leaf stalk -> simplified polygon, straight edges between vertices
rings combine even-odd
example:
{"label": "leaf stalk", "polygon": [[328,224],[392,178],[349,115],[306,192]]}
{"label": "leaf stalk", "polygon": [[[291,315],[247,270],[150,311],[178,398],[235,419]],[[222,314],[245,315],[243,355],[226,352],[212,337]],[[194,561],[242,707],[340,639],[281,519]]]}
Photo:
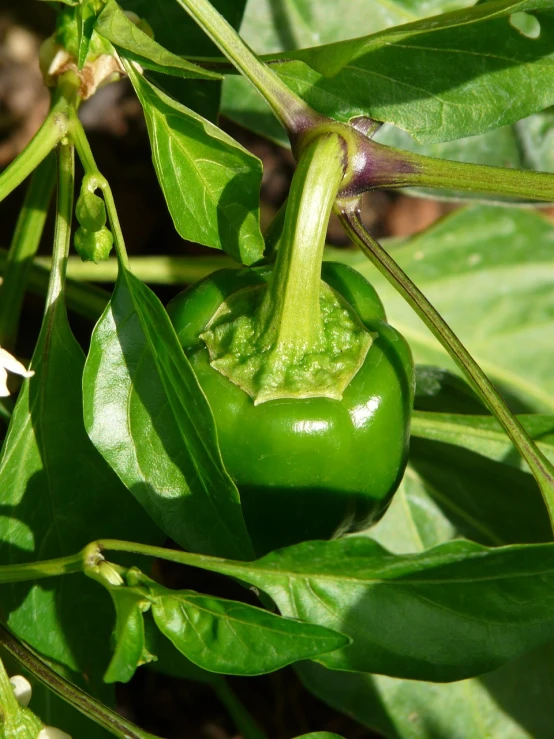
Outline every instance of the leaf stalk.
{"label": "leaf stalk", "polygon": [[494,386],[435,308],[393,259],[369,233],[361,220],[360,201],[356,200],[342,201],[337,207],[339,218],[348,236],[361,248],[364,253],[403,297],[432,332],[473,385],[480,397],[500,423],[504,430],[528,465],[540,489],[554,530],[554,467],[538,448],[508,407]]}

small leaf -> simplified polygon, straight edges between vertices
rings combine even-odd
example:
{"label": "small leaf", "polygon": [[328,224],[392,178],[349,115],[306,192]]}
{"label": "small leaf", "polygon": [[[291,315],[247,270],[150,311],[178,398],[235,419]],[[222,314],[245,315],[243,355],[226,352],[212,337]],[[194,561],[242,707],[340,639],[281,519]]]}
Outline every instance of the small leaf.
{"label": "small leaf", "polygon": [[148,650],[146,646],[143,613],[150,608],[150,601],[144,598],[144,594],[133,589],[119,586],[108,588],[116,609],[115,650],[107,670],[104,676],[104,681],[108,683],[121,682],[126,683],[131,679],[139,666],[157,659]]}
{"label": "small leaf", "polygon": [[144,67],[162,73],[186,78],[212,80],[219,80],[223,79],[222,75],[205,70],[198,66],[167,50],[135,25],[125,14],[114,0],[109,0],[96,21],[95,30],[111,42],[124,58],[140,63]]}
{"label": "small leaf", "polygon": [[398,677],[439,682],[457,680],[491,670],[554,638],[554,544],[518,545],[489,549],[465,540],[448,542],[423,553],[395,556],[369,538],[353,536],[328,542],[308,542],[276,551],[253,563],[243,564],[212,560],[199,562],[201,567],[240,578],[262,589],[274,599],[283,615],[336,630],[353,639],[350,645],[319,657],[315,660],[332,669],[386,674]]}
{"label": "small leaf", "polygon": [[167,535],[185,548],[204,553],[247,559],[253,556],[242,514],[238,492],[223,465],[217,443],[215,425],[209,405],[184,354],[165,310],[155,295],[122,266],[111,302],[94,330],[84,375],[85,424],[95,445],[128,488]]}
{"label": "small leaf", "polygon": [[349,641],[343,635],[325,628],[285,618],[246,604],[203,595],[190,591],[168,591],[158,586],[152,589],[153,602],[152,611],[157,626],[182,654],[199,667],[212,672],[236,675],[259,675],[274,671],[299,660],[308,659],[344,646]]}
{"label": "small leaf", "polygon": [[126,63],[126,68],[144,110],[151,143],[154,166],[176,229],[183,238],[226,251],[232,258],[250,265],[262,257],[264,246],[259,224],[259,191],[262,171],[261,162],[215,126],[167,96]]}
{"label": "small leaf", "polygon": [[90,46],[96,18],[96,12],[92,5],[86,2],[81,4],[75,12],[78,40],[78,53],[77,60],[79,69],[82,69],[86,61]]}

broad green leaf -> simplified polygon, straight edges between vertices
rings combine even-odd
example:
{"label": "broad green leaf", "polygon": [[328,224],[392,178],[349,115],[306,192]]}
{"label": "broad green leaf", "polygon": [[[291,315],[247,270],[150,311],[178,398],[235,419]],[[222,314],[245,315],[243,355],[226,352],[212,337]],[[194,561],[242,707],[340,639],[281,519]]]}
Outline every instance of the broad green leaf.
{"label": "broad green leaf", "polygon": [[537,650],[514,661],[502,668],[481,677],[447,684],[393,679],[386,676],[328,670],[317,664],[307,662],[296,668],[305,686],[320,699],[389,739],[482,739],[486,737],[508,739],[551,739],[554,716],[554,671],[552,665],[554,646],[550,645],[545,649]]}
{"label": "broad green leaf", "polygon": [[[296,59],[273,66],[280,77],[319,112],[344,120],[357,115],[368,115],[406,130],[417,140],[423,142],[445,141],[482,133],[509,124],[554,104],[554,88],[552,72],[554,67],[554,17],[548,12],[554,9],[551,0],[496,0],[469,9],[447,14],[431,22],[424,20],[384,31],[368,37],[287,53],[283,57]],[[510,14],[524,10],[533,12],[542,27],[538,38],[528,38],[510,23]]]}
{"label": "broad green leaf", "polygon": [[414,402],[414,409],[418,411],[433,411],[437,412],[482,415],[488,412],[485,406],[465,380],[449,371],[441,368],[427,365],[416,365],[415,369],[416,383]]}
{"label": "broad green leaf", "polygon": [[95,30],[111,42],[121,54],[125,58],[139,63],[146,68],[165,74],[194,79],[221,80],[222,76],[218,74],[204,70],[200,67],[167,50],[135,25],[125,14],[114,0],[110,0],[106,5],[96,21]]}
{"label": "broad green leaf", "polygon": [[232,675],[258,675],[274,671],[299,660],[312,658],[344,646],[349,640],[342,635],[323,627],[285,618],[246,604],[200,594],[193,591],[170,591],[156,587],[152,592],[153,599],[152,610],[155,621],[160,630],[187,659],[205,670]]}
{"label": "broad green leaf", "polygon": [[[304,684],[318,697],[364,724],[381,732],[389,739],[481,739],[485,736],[513,739],[549,739],[554,718],[554,670],[552,666],[554,643],[522,657],[487,675],[450,684],[443,684],[395,679],[383,676],[358,673],[334,672],[314,664],[306,663],[297,667]],[[453,509],[442,508],[433,490],[410,467],[383,520],[366,533],[391,550],[400,553],[420,552],[460,534],[456,513],[449,517]],[[451,471],[451,482],[455,483],[457,472]],[[501,519],[503,512],[498,506],[497,511]]]}
{"label": "broad green leaf", "polygon": [[239,495],[223,465],[217,444],[215,425],[208,403],[184,354],[165,310],[155,295],[122,266],[111,302],[97,325],[93,335],[84,375],[85,423],[92,441],[128,488],[168,536],[185,548],[200,552],[248,559],[252,553],[240,506]]}
{"label": "broad green leaf", "polygon": [[262,589],[273,598],[283,615],[336,630],[351,638],[352,644],[316,659],[331,669],[380,673],[398,677],[439,682],[457,680],[489,671],[554,638],[553,587],[554,544],[510,546],[490,549],[462,539],[443,544],[421,554],[393,555],[370,538],[355,536],[336,540],[308,542],[276,551],[253,563],[246,564],[205,558],[197,563],[203,568],[240,578]]}
{"label": "broad green leaf", "polygon": [[390,27],[411,22],[421,18],[473,5],[476,0],[378,0],[373,0],[369,6],[366,0],[295,0],[285,3],[276,3],[271,0],[248,0],[240,32],[245,41],[260,54],[272,53],[315,46],[375,33]]}
{"label": "broad green leaf", "polygon": [[[496,420],[489,416],[476,416],[435,413],[415,412],[412,421],[412,434],[421,438],[445,443],[464,448],[505,464],[525,469],[528,469],[511,442]],[[554,462],[554,415],[533,415],[519,416],[520,422],[548,458]]]}
{"label": "broad green leaf", "polygon": [[[393,251],[396,260],[439,311],[484,370],[520,412],[551,412],[554,408],[554,375],[552,371],[552,337],[554,333],[554,263],[553,258],[554,228],[545,218],[533,212],[513,209],[473,206],[456,212]],[[357,269],[373,283],[383,300],[389,321],[408,339],[417,363],[437,365],[461,373],[442,347],[394,289],[359,251],[329,252],[328,257],[344,261]]]}
{"label": "broad green leaf", "polygon": [[297,737],[297,739],[345,739],[337,734],[326,732],[314,732]]}
{"label": "broad green leaf", "polygon": [[[96,538],[108,537],[158,542],[160,534],[92,445],[83,425],[81,381],[85,358],[69,327],[64,306],[59,301],[48,310],[32,362],[35,374],[22,388],[14,411],[0,462],[0,561],[6,565],[60,557],[74,553]],[[79,574],[46,582],[3,585],[0,591],[0,613],[13,631],[74,680],[87,681],[88,689],[97,689],[108,658],[108,645],[111,619],[109,602],[85,576]]]}
{"label": "broad green leaf", "polygon": [[262,257],[264,246],[259,223],[259,194],[262,172],[261,162],[218,128],[170,98],[126,64],[127,69],[144,110],[150,138],[154,165],[177,231],[183,238],[223,250],[240,262],[251,264]]}
{"label": "broad green leaf", "polygon": [[[123,0],[119,3],[126,10],[132,11],[148,22],[154,32],[156,41],[179,56],[211,57],[220,55],[219,50],[200,28],[178,4],[175,0]],[[158,82],[170,96],[216,124],[219,111],[221,85],[216,83],[208,85],[201,81],[188,80],[165,76]],[[212,4],[236,30],[240,25],[246,0],[213,0]]]}
{"label": "broad green leaf", "polygon": [[147,649],[146,644],[143,613],[150,608],[150,601],[144,598],[144,594],[131,588],[121,587],[108,588],[114,604],[116,613],[116,623],[114,635],[115,645],[114,653],[104,677],[106,683],[122,682],[126,683],[132,678],[137,668],[141,665],[156,659]]}

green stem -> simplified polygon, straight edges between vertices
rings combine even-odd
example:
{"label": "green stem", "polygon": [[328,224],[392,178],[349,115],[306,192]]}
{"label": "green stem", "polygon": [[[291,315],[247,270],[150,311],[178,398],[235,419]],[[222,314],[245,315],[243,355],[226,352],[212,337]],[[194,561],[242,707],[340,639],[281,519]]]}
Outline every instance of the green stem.
{"label": "green stem", "polygon": [[554,200],[554,174],[473,164],[440,159],[409,152],[373,142],[356,132],[356,142],[351,151],[356,153],[358,162],[351,180],[341,195],[348,197],[358,195],[369,190],[381,188],[394,189],[408,187],[438,188],[536,200],[549,202]]}
{"label": "green stem", "polygon": [[56,673],[32,650],[10,633],[4,626],[0,625],[0,645],[39,681],[44,684],[47,688],[113,735],[122,739],[161,739],[144,731],[121,716]]}
{"label": "green stem", "polygon": [[8,583],[29,581],[68,574],[72,574],[83,571],[86,563],[83,551],[76,554],[61,558],[32,563],[0,566],[0,583]]}
{"label": "green stem", "polygon": [[263,328],[263,335],[270,345],[285,349],[289,348],[301,353],[313,346],[319,333],[321,322],[320,311],[321,267],[329,217],[345,171],[345,160],[341,136],[335,134],[327,134],[313,140],[303,151],[290,188],[280,248],[278,252],[272,280],[260,309],[260,321]]}
{"label": "green stem", "polygon": [[529,466],[540,488],[554,531],[554,468],[534,443],[488,378],[438,312],[392,258],[368,232],[362,222],[358,200],[344,203],[340,207],[339,217],[347,234],[360,248],[404,298],[444,347],[460,368],[472,382],[482,400],[492,412]]}
{"label": "green stem", "polygon": [[49,113],[39,130],[25,148],[18,156],[0,175],[0,201],[6,197],[34,171],[38,166],[56,146],[66,134],[69,126],[69,112],[76,104],[79,86],[78,78],[72,73],[67,73],[61,77],[53,104]]}
{"label": "green stem", "polygon": [[217,11],[208,0],[176,0],[197,23],[241,73],[249,79],[270,106],[278,119],[290,134],[298,133],[299,127],[305,127],[307,121],[315,122],[321,118],[301,98],[291,91],[269,67],[258,59],[256,55],[222,16]]}
{"label": "green stem", "polygon": [[90,177],[92,182],[102,191],[114,240],[117,255],[122,266],[128,269],[129,263],[122,231],[112,191],[107,179],[101,174],[97,166],[85,132],[75,110],[70,110],[70,119],[69,133],[74,144],[86,174]]}
{"label": "green stem", "polygon": [[56,174],[55,155],[49,154],[34,172],[16,226],[3,272],[3,280],[0,290],[0,345],[10,350],[15,345],[24,295],[29,271],[41,239],[53,190]]}
{"label": "green stem", "polygon": [[73,145],[67,142],[59,144],[58,151],[58,182],[54,245],[50,278],[46,300],[46,310],[54,306],[63,293],[67,260],[71,241],[71,229],[73,213],[74,186],[75,178],[75,157]]}
{"label": "green stem", "polygon": [[232,690],[224,678],[213,683],[213,688],[219,699],[228,711],[238,730],[242,739],[267,739],[266,735],[260,728]]}
{"label": "green stem", "polygon": [[[79,282],[66,278],[65,291],[65,298],[68,308],[90,320],[95,321],[99,318],[110,299],[110,294],[104,289],[85,283]],[[38,257],[30,267],[27,286],[29,292],[44,297],[47,293],[50,274],[51,259]],[[5,250],[0,249],[0,275],[8,258]],[[109,279],[114,282],[118,269],[114,269],[114,277]],[[205,271],[202,276],[204,276],[209,272]],[[217,267],[213,267],[210,272]]]}

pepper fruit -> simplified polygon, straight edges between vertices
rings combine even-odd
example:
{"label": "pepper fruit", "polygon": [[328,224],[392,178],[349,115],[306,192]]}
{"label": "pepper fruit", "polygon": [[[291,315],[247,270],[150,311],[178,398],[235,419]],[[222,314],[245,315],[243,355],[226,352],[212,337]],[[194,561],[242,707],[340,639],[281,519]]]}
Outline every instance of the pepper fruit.
{"label": "pepper fruit", "polygon": [[246,525],[257,555],[309,539],[326,539],[368,527],[383,514],[402,477],[407,459],[410,414],[413,400],[413,363],[410,349],[400,334],[387,324],[384,308],[375,290],[359,273],[343,264],[322,261],[327,222],[343,174],[342,151],[336,134],[314,142],[300,160],[290,192],[283,234],[275,267],[221,270],[179,294],[167,307],[182,346],[213,411],[223,460],[240,493]]}

